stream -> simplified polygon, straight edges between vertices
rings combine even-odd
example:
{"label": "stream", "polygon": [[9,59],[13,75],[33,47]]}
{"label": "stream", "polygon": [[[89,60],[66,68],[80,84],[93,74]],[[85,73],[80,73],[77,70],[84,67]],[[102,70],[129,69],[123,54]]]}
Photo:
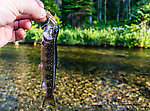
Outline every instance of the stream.
{"label": "stream", "polygon": [[[58,46],[58,56],[61,64],[61,68],[57,69],[55,85],[56,84],[54,92],[56,103],[56,110],[59,111],[108,111],[106,110],[119,111],[137,110],[150,111],[150,49],[138,49],[116,48],[101,48],[74,46]],[[40,89],[40,85],[42,80],[42,72],[38,70],[38,66],[40,62],[40,46],[34,47],[31,45],[19,45],[18,47],[12,44],[9,44],[4,47],[0,49],[0,110],[3,111],[24,111],[28,110],[30,111],[49,110],[47,109],[42,109],[41,105],[45,95],[45,88]]]}

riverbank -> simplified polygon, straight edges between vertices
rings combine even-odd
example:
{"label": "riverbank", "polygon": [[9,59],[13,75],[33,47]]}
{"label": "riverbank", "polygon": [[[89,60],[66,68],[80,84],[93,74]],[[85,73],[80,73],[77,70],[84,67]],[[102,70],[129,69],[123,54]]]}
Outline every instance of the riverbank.
{"label": "riverbank", "polygon": [[60,33],[58,39],[58,43],[66,45],[83,45],[100,46],[105,46],[122,47],[129,47],[127,48],[136,47],[140,47],[149,48],[150,46],[150,37],[148,32],[145,28],[141,28],[137,26],[138,27],[133,27],[129,29],[116,29],[109,27],[100,29],[98,28],[80,29],[72,29],[60,30]]}
{"label": "riverbank", "polygon": [[[96,27],[83,29],[81,28],[73,28],[69,29],[65,28],[66,29],[60,29],[57,43],[60,45],[74,45],[83,46],[106,47],[124,47],[131,48],[136,47],[149,48],[150,46],[150,36],[149,32],[145,27],[141,27],[138,25],[134,25],[129,27],[124,28],[120,27],[121,28],[107,27],[100,27],[102,28]],[[32,43],[37,42],[35,43],[41,42],[42,36],[42,30],[41,28],[37,29],[34,25],[33,28],[29,31],[27,33],[27,37],[22,41],[20,42],[28,43]]]}

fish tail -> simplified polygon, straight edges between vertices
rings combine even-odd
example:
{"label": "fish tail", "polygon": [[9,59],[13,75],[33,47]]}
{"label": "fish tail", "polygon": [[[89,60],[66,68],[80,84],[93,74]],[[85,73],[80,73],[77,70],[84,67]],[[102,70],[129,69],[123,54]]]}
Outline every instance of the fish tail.
{"label": "fish tail", "polygon": [[45,96],[42,106],[43,107],[51,106],[55,107],[55,104],[54,95],[50,95],[52,96]]}

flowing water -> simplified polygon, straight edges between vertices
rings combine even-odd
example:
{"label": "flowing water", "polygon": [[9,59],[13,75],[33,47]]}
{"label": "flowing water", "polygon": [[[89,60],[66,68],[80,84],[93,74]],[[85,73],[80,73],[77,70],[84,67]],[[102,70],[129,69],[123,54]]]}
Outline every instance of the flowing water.
{"label": "flowing water", "polygon": [[[104,48],[72,47],[74,46],[58,46],[58,56],[61,63],[61,67],[57,71],[55,92],[54,92],[56,103],[56,110],[65,111],[91,111],[112,110],[116,111],[139,110],[150,110],[150,49],[126,49]],[[34,47],[30,45],[20,45],[18,48],[13,45],[9,44],[4,47],[0,49],[0,111],[10,110],[14,111],[15,110],[23,111],[30,110],[28,111],[50,110],[48,109],[42,109],[41,105],[45,95],[45,88],[40,89],[40,85],[42,78],[42,74],[40,70],[38,70],[38,66],[40,62],[40,47]]]}

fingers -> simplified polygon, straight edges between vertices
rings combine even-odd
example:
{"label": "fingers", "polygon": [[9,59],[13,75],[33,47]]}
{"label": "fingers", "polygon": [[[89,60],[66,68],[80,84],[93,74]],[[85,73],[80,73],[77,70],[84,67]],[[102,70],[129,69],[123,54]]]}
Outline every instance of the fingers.
{"label": "fingers", "polygon": [[14,23],[14,30],[16,30],[20,28],[26,29],[29,30],[32,26],[32,24],[30,20],[28,19],[24,19],[26,20],[22,20],[16,21]]}
{"label": "fingers", "polygon": [[18,20],[28,19],[32,20],[32,17],[29,15],[25,14],[21,14],[15,19]]}
{"label": "fingers", "polygon": [[25,32],[26,28],[28,31],[32,26],[32,24],[30,20],[28,19],[24,19],[26,20],[15,21],[14,24],[14,31],[15,29],[14,33],[15,31],[13,39],[14,37],[15,39],[15,41],[24,39],[26,36],[26,30]]}
{"label": "fingers", "polygon": [[21,40],[25,38],[26,36],[26,32],[23,28],[19,28],[16,32],[15,30],[15,41]]}
{"label": "fingers", "polygon": [[46,19],[46,10],[45,12],[44,8],[41,8],[44,6],[42,2],[39,0],[18,0],[16,1],[20,3],[16,3],[19,5],[17,5],[20,13],[23,14],[30,15],[35,21],[42,22],[46,21],[47,17]]}
{"label": "fingers", "polygon": [[8,42],[14,42],[19,40],[23,40],[26,36],[26,32],[23,28],[19,28],[17,31],[13,31],[12,33],[12,37],[10,41]]}
{"label": "fingers", "polygon": [[0,36],[1,34],[0,41],[0,47],[1,47],[8,43],[9,42],[15,42],[15,41],[24,39],[26,37],[26,33],[25,29],[21,28],[17,29],[19,30],[14,31],[14,24],[10,24],[3,27],[0,27]]}
{"label": "fingers", "polygon": [[13,42],[24,39],[26,37],[26,33],[24,29],[20,28],[16,31],[14,31],[12,32],[12,36],[11,39],[7,42]]}
{"label": "fingers", "polygon": [[44,8],[44,4],[39,0],[35,0],[38,4],[40,7]]}

